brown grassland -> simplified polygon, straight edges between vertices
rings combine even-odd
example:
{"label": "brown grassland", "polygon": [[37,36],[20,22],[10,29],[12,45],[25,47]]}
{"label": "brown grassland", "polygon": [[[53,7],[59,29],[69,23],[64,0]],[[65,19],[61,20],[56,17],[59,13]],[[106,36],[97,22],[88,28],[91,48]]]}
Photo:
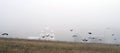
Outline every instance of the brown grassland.
{"label": "brown grassland", "polygon": [[9,39],[1,38],[0,41],[0,53],[120,53],[120,47],[119,45],[105,44],[100,44],[86,43],[77,43],[67,42],[53,41],[47,41],[33,40],[29,40],[15,39]]}

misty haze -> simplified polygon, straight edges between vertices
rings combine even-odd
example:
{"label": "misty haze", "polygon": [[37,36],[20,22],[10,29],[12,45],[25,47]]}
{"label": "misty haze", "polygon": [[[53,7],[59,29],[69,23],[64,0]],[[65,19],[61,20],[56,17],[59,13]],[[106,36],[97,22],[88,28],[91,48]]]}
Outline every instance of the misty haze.
{"label": "misty haze", "polygon": [[[0,37],[13,38],[17,38],[32,39],[33,36],[33,40],[34,39],[38,37],[41,37],[42,31],[46,32],[47,33],[54,33],[54,36],[53,36],[56,41],[63,41],[76,42],[74,41],[81,42],[85,42],[92,43],[90,42],[99,43],[107,43],[120,44],[120,24],[119,26],[120,20],[120,7],[119,0],[81,0],[43,0],[4,0],[0,0]],[[45,28],[49,28],[49,32],[47,31],[43,31],[47,29]],[[8,34],[7,36],[3,33],[7,33]],[[90,31],[90,35],[89,33]]]}

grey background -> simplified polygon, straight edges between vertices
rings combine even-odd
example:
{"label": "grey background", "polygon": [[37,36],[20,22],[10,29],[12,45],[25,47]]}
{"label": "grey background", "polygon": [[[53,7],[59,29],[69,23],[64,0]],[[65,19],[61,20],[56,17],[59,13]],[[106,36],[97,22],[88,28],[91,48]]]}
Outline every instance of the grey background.
{"label": "grey background", "polygon": [[[120,20],[120,0],[0,0],[0,33],[4,33],[5,32],[9,33],[9,37],[16,37],[25,38],[31,36],[39,36],[40,32],[47,26],[51,28],[50,29],[54,30],[54,32],[56,36],[56,40],[67,41],[73,41],[72,35],[76,33],[79,33],[80,38],[85,38],[89,36],[88,32],[92,32],[93,33],[92,36],[101,37],[105,39],[104,42],[111,43],[120,43],[120,39],[119,41],[120,35],[120,24],[119,26]],[[73,29],[74,29],[74,32],[71,32],[68,30]],[[111,37],[111,33],[112,35],[114,32],[115,36],[113,37]],[[115,38],[118,40],[116,41],[112,40]]]}

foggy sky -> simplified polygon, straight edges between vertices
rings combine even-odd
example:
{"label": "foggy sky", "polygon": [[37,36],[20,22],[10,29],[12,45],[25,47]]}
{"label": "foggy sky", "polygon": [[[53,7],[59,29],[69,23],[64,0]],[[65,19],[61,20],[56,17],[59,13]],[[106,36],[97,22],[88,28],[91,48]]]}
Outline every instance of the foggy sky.
{"label": "foggy sky", "polygon": [[[0,33],[6,32],[10,34],[11,36],[16,37],[22,37],[35,36],[39,36],[40,32],[40,31],[44,29],[44,27],[48,26],[54,31],[56,35],[56,39],[58,40],[69,41],[73,41],[72,35],[75,33],[79,33],[81,37],[87,37],[87,32],[91,31],[92,33],[93,31],[93,35],[99,37],[104,37],[106,38],[106,42],[112,42],[111,39],[112,38],[110,34],[114,33],[116,34],[115,38],[120,38],[120,24],[119,26],[120,20],[120,0],[0,0]],[[74,32],[71,32],[68,30],[73,29],[74,29]],[[120,39],[119,41],[116,42],[120,42]],[[110,29],[107,29],[108,28]]]}

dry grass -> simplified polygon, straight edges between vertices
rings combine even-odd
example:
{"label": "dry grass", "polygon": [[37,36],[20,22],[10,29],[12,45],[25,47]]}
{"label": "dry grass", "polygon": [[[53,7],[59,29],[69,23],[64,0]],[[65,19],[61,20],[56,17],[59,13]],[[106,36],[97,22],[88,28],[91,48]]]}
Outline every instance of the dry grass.
{"label": "dry grass", "polygon": [[94,44],[80,43],[75,43],[63,42],[59,42],[45,41],[30,40],[26,40],[12,39],[0,39],[0,53],[120,53],[120,46],[116,45],[102,44]]}

